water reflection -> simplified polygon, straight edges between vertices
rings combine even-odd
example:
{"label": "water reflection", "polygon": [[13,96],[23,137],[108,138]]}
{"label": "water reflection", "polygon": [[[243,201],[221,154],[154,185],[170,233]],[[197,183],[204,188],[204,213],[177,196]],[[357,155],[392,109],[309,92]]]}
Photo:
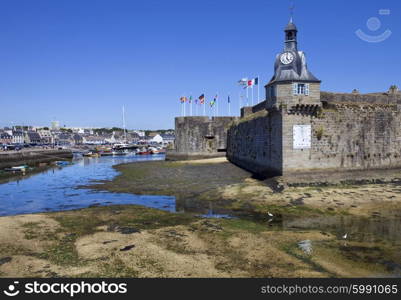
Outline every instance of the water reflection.
{"label": "water reflection", "polygon": [[298,217],[283,216],[280,225],[285,229],[314,229],[332,232],[336,234],[340,239],[345,234],[347,234],[347,238],[356,241],[370,243],[374,243],[380,240],[385,240],[397,242],[401,242],[401,219],[393,216],[381,217],[362,217],[342,215],[335,215],[331,216],[322,216],[302,218]]}
{"label": "water reflection", "polygon": [[0,216],[41,212],[65,210],[87,207],[91,205],[134,204],[143,205],[168,211],[175,212],[175,197],[163,196],[156,196],[136,195],[120,193],[111,193],[103,191],[96,191],[88,189],[78,189],[77,187],[81,185],[86,185],[90,183],[94,180],[110,180],[119,173],[112,168],[113,165],[130,162],[152,160],[164,160],[164,155],[147,155],[143,156],[118,156],[114,157],[110,156],[95,158],[82,158],[74,161],[73,165],[62,167],[56,167],[20,180],[8,182],[0,185]]}

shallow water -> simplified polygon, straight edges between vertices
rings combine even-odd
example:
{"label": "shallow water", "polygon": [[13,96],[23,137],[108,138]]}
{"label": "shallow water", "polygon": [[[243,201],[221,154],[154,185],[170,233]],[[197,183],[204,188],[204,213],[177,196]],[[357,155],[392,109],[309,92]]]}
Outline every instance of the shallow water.
{"label": "shallow water", "polygon": [[[256,217],[251,213],[237,211],[233,212],[229,208],[230,201],[217,200],[210,202],[203,202],[196,199],[188,199],[177,201],[175,197],[169,196],[160,196],[138,195],[93,190],[79,187],[92,184],[98,180],[110,180],[119,173],[111,166],[118,164],[151,160],[164,160],[164,155],[148,155],[144,156],[109,156],[97,158],[81,158],[73,160],[73,164],[61,167],[54,167],[40,173],[29,174],[22,179],[0,184],[0,216],[42,212],[68,210],[100,205],[127,204],[136,204],[173,212],[188,212],[193,213],[203,218],[220,218],[245,217],[264,224],[274,230],[294,230],[298,231],[311,230],[334,233],[337,239],[328,241],[299,240],[298,247],[307,255],[313,257],[316,249],[328,247],[339,252],[342,256],[361,263],[379,264],[385,267],[390,274],[397,277],[401,276],[401,209],[390,214],[382,212],[368,218],[344,215],[306,216],[299,216],[280,214],[273,217],[265,216]],[[348,234],[346,240],[342,238],[344,234]],[[381,276],[384,274],[375,274]]]}
{"label": "shallow water", "polygon": [[12,181],[0,185],[0,216],[53,211],[68,210],[82,208],[94,205],[131,204],[143,205],[168,211],[175,212],[175,197],[165,196],[158,196],[136,195],[120,193],[114,193],[78,188],[78,186],[90,184],[95,180],[109,180],[119,174],[112,166],[118,164],[138,161],[155,160],[163,160],[165,155],[147,155],[141,156],[108,156],[96,158],[82,158],[74,159],[72,165],[52,168],[40,173],[32,175],[20,180]]}

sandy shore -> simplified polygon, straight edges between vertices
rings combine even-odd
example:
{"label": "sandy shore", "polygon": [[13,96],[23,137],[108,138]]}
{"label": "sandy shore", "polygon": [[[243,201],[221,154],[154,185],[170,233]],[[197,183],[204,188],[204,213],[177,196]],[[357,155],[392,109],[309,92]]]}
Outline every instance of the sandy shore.
{"label": "sandy shore", "polygon": [[[219,158],[210,160],[175,162],[145,162],[120,165],[115,168],[122,173],[112,181],[97,184],[95,188],[118,192],[149,194],[176,195],[178,206],[193,201],[201,206],[215,201],[241,217],[233,219],[204,219],[193,213],[171,213],[139,206],[121,206],[95,207],[73,211],[4,217],[0,218],[0,274],[4,277],[71,277],[312,277],[348,277],[393,276],[401,264],[399,230],[401,187],[395,182],[376,184],[328,186],[324,187],[288,187],[279,193],[271,186],[271,182],[253,179],[252,175]],[[344,225],[350,236],[345,240],[339,227]],[[268,212],[274,215],[271,224]]]}

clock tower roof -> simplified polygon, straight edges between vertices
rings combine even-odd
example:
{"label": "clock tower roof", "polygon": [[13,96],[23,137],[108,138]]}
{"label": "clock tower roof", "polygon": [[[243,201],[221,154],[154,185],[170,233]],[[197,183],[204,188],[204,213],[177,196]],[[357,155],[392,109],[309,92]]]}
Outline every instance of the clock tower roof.
{"label": "clock tower roof", "polygon": [[291,31],[297,31],[297,27],[296,26],[293,22],[293,19],[291,18],[285,29],[286,32]]}
{"label": "clock tower roof", "polygon": [[274,70],[275,72],[272,78],[268,84],[279,82],[321,82],[308,70],[307,66],[305,53],[301,51],[298,51],[297,44],[297,33],[298,31],[296,26],[291,18],[284,31],[285,33],[285,41],[284,52],[277,54],[275,64]]}

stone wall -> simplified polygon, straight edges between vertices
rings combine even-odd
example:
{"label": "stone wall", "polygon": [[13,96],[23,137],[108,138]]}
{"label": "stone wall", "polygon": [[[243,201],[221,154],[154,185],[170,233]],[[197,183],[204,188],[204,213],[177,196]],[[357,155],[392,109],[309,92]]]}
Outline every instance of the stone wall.
{"label": "stone wall", "polygon": [[167,152],[167,159],[185,159],[210,157],[225,156],[227,137],[227,130],[232,122],[238,118],[235,117],[175,117],[175,136],[174,149]]}
{"label": "stone wall", "polygon": [[21,165],[32,165],[38,163],[44,162],[48,162],[60,160],[71,159],[73,155],[71,150],[22,150],[20,151],[14,151],[4,152],[0,153],[0,168],[6,168]]}
{"label": "stone wall", "polygon": [[333,102],[338,103],[352,103],[385,104],[390,104],[395,103],[401,98],[401,94],[399,92],[389,93],[391,92],[379,93],[362,94],[358,93],[337,93],[325,92],[321,91],[321,101],[331,103]]}
{"label": "stone wall", "polygon": [[243,168],[255,173],[267,175],[282,174],[282,133],[282,114],[277,111],[270,111],[264,110],[249,115],[237,121],[228,131],[227,144],[227,158],[233,163]]}
{"label": "stone wall", "polygon": [[[288,140],[285,144],[283,153],[285,164],[283,168],[287,171],[293,171],[299,169],[317,169],[321,168],[360,169],[391,168],[401,166],[401,115],[394,105],[337,105],[333,108],[324,110],[321,118],[311,118],[312,132],[312,147],[308,150],[293,150],[291,146],[293,140]],[[287,116],[284,121],[285,129],[284,134],[290,139],[291,125],[304,122],[304,116]]]}
{"label": "stone wall", "polygon": [[[293,88],[292,84],[277,84],[275,87],[275,96],[271,97],[267,96],[270,94],[266,93],[267,97],[266,108],[268,109],[272,108],[289,107],[296,105],[300,105],[321,104],[320,97],[320,83],[309,83],[309,96],[301,95],[293,95]],[[266,85],[266,89],[268,88]]]}
{"label": "stone wall", "polygon": [[[385,105],[352,103],[332,104],[328,107],[324,108],[316,115],[305,112],[294,112],[283,109],[272,109],[264,113],[260,111],[243,118],[229,130],[228,135],[227,157],[232,162],[255,173],[266,175],[274,173],[283,174],[292,172],[325,169],[341,170],[386,168],[401,167],[401,114],[394,104]],[[293,149],[293,125],[311,125],[311,147],[307,149]]]}

